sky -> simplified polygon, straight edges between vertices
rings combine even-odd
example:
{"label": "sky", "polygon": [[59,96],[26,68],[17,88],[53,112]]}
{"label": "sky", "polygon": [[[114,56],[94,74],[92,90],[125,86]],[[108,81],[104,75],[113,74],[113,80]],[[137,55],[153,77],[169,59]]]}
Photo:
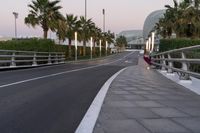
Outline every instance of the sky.
{"label": "sky", "polygon": [[[143,29],[143,25],[146,18],[151,12],[156,10],[163,9],[165,4],[173,5],[173,0],[87,0],[87,18],[92,18],[93,22],[95,22],[98,27],[103,28],[103,20],[102,9],[105,9],[106,15],[106,31],[110,30],[113,32],[118,33],[125,30],[138,30]],[[29,9],[27,5],[31,3],[32,0],[2,0],[0,6],[0,36],[9,37],[14,37],[14,17],[12,13],[14,11],[19,13],[19,16],[17,20],[17,29],[18,37],[34,36],[41,37],[43,34],[42,29],[39,27],[33,28],[28,26],[24,24],[24,18],[27,16]],[[63,7],[60,11],[64,16],[67,14],[73,14],[79,16],[84,16],[85,10],[85,0],[60,0],[62,1],[58,4]],[[50,35],[54,33],[49,33]]]}

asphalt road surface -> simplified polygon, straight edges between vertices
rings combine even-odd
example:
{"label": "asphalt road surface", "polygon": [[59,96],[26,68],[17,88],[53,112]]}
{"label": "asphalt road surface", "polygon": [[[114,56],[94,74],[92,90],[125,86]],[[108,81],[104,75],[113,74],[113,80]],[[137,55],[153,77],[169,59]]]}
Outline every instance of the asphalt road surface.
{"label": "asphalt road surface", "polygon": [[5,71],[0,71],[0,133],[73,133],[76,129],[96,95],[106,81],[114,74],[123,68],[132,65],[136,65],[138,61],[138,52],[126,52],[101,60],[75,63],[71,63],[60,65],[46,67],[42,67],[30,69]]}

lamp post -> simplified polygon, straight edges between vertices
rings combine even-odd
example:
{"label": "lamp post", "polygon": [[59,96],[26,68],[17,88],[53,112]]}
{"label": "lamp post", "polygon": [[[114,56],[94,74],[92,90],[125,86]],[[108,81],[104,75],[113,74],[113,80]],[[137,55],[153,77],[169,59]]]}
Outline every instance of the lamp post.
{"label": "lamp post", "polygon": [[146,51],[148,51],[149,46],[148,39],[146,42]]}
{"label": "lamp post", "polygon": [[85,20],[87,20],[87,0],[85,0]]}
{"label": "lamp post", "polygon": [[151,37],[149,37],[148,45],[149,47],[148,46],[148,51],[152,50],[151,49]]}
{"label": "lamp post", "polygon": [[107,56],[108,44],[107,40],[106,43],[106,56]]}
{"label": "lamp post", "polygon": [[105,32],[105,9],[103,9],[103,32]]}
{"label": "lamp post", "polygon": [[152,42],[151,53],[154,49],[154,44],[155,34],[156,33],[152,32],[152,40],[151,38]]}
{"label": "lamp post", "polygon": [[13,13],[15,20],[15,38],[17,38],[17,25],[16,20],[18,17],[18,13],[17,12],[13,12]]}
{"label": "lamp post", "polygon": [[75,32],[75,61],[77,61],[77,42],[78,44],[77,37],[77,32]]}
{"label": "lamp post", "polygon": [[102,41],[100,39],[99,42],[100,46],[99,44],[100,48],[99,46],[100,49],[100,58],[101,56],[102,46],[101,45]]}

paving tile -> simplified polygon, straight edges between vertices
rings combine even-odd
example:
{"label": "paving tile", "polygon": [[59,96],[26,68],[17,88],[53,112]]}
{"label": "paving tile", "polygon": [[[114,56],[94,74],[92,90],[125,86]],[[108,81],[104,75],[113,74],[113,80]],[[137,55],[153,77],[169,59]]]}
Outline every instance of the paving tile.
{"label": "paving tile", "polygon": [[162,117],[187,117],[190,116],[176,109],[172,108],[152,108],[151,110],[158,115]]}
{"label": "paving tile", "polygon": [[199,116],[200,118],[200,107],[194,108],[195,107],[191,108],[186,107],[188,108],[184,107],[183,108],[179,108],[181,111],[186,113],[192,116]]}
{"label": "paving tile", "polygon": [[189,129],[193,132],[196,133],[200,133],[200,117],[196,118],[174,118],[173,120],[179,123],[184,126],[188,129]]}
{"label": "paving tile", "polygon": [[138,90],[138,88],[132,87],[124,87],[123,90],[129,91],[134,90]]}
{"label": "paving tile", "polygon": [[121,113],[119,108],[109,107],[105,107],[103,108],[102,109],[100,113],[99,120],[101,122],[102,122],[106,120],[122,120],[127,118],[125,116],[122,112]]}
{"label": "paving tile", "polygon": [[190,133],[190,131],[176,123],[168,119],[143,119],[145,120],[141,120],[142,124],[144,124],[144,126],[152,132],[155,133]]}
{"label": "paving tile", "polygon": [[137,101],[135,102],[138,106],[145,107],[152,107],[150,108],[157,107],[162,107],[164,106],[154,101]]}
{"label": "paving tile", "polygon": [[136,121],[134,120],[107,120],[109,121],[104,121],[106,122],[102,123],[101,127],[102,125],[104,130],[106,133],[149,133],[145,128]]}
{"label": "paving tile", "polygon": [[134,103],[129,101],[109,101],[104,103],[107,104],[105,105],[112,107],[134,107],[138,106]]}
{"label": "paving tile", "polygon": [[135,95],[131,94],[133,95],[125,95],[122,97],[126,100],[131,100],[129,101],[136,100],[146,100],[146,98],[142,96],[138,95]]}
{"label": "paving tile", "polygon": [[134,94],[153,94],[151,92],[147,91],[128,91]]}
{"label": "paving tile", "polygon": [[134,119],[134,118],[138,119],[151,118],[160,118],[160,116],[155,114],[156,113],[153,113],[150,109],[144,108],[123,108],[118,110],[120,111],[120,112],[126,116],[126,118],[130,119]]}
{"label": "paving tile", "polygon": [[149,94],[151,95],[144,95],[142,96],[148,98],[146,99],[155,100],[167,100],[167,98],[166,97],[154,94]]}
{"label": "paving tile", "polygon": [[117,94],[126,94],[124,95],[129,94],[131,94],[129,92],[125,91],[115,91],[117,90],[113,91],[110,93]]}
{"label": "paving tile", "polygon": [[152,94],[164,95],[171,94],[169,92],[163,91],[155,91],[151,93],[154,93]]}

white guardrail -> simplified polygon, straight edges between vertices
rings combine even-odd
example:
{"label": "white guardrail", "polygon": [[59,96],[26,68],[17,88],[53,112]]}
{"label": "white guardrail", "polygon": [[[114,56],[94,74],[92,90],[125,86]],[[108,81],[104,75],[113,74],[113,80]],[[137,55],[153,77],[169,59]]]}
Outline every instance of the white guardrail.
{"label": "white guardrail", "polygon": [[58,52],[40,52],[28,51],[24,51],[6,50],[0,50],[0,69],[11,68],[28,67],[39,66],[44,65],[48,65],[55,64],[64,63],[65,59],[65,57],[64,53]]}
{"label": "white guardrail", "polygon": [[[152,64],[156,66],[160,66],[161,68],[161,70],[166,71],[169,73],[177,72],[179,75],[180,80],[190,80],[190,76],[197,77],[195,78],[200,78],[200,73],[194,72],[190,70],[190,65],[193,64],[200,65],[200,59],[198,58],[187,58],[185,53],[200,49],[200,45],[196,45],[198,46],[194,46],[178,49],[172,50],[156,54],[152,54],[151,56]],[[177,62],[181,64],[181,68],[177,68],[174,64],[176,62]],[[172,55],[175,54],[177,55],[176,58],[173,58]],[[177,58],[177,56],[179,57],[181,58]]]}

